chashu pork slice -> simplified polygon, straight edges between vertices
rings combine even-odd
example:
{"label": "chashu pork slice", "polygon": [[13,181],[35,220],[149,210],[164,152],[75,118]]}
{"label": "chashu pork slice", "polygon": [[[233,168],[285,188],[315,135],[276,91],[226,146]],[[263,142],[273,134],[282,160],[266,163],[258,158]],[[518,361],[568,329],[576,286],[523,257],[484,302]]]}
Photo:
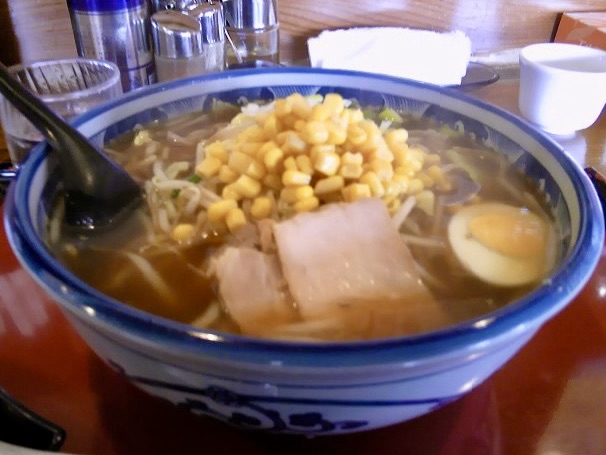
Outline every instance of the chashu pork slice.
{"label": "chashu pork slice", "polygon": [[292,305],[292,301],[287,289],[277,256],[273,254],[266,254],[252,248],[244,247],[227,247],[213,259],[213,267],[218,280],[219,293],[228,312],[232,318],[238,325],[244,334],[253,335],[261,335],[269,328],[276,325],[288,324],[296,319],[297,315]]}
{"label": "chashu pork slice", "polygon": [[316,212],[299,214],[274,226],[274,234],[283,272],[292,295],[303,320],[331,319],[341,314],[349,326],[357,332],[368,331],[367,336],[388,336],[406,333],[414,333],[435,328],[446,323],[446,316],[422,282],[416,269],[412,255],[400,237],[383,202],[378,199],[363,199],[356,202],[331,204]]}

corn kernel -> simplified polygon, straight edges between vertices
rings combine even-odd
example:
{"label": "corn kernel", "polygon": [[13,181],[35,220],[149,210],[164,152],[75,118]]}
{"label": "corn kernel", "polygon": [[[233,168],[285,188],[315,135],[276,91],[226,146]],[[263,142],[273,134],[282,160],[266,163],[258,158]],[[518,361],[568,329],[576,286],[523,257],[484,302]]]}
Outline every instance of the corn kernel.
{"label": "corn kernel", "polygon": [[342,155],[341,159],[343,164],[351,164],[362,165],[364,158],[362,154],[360,153],[355,153],[347,152]]}
{"label": "corn kernel", "polygon": [[409,158],[409,146],[405,143],[393,143],[395,144],[390,144],[390,148],[394,159],[393,162],[395,166],[399,166],[404,165],[408,162]]}
{"label": "corn kernel", "polygon": [[308,212],[316,209],[319,205],[319,199],[314,196],[300,201],[299,201],[294,204],[294,208],[296,212]]}
{"label": "corn kernel", "polygon": [[348,126],[350,122],[351,112],[351,110],[347,109],[343,109],[338,116],[338,123],[343,127],[347,129]]}
{"label": "corn kernel", "polygon": [[409,184],[410,178],[407,176],[399,174],[394,174],[392,182],[393,184],[397,185],[398,190],[397,191],[402,194],[407,194],[409,191]]}
{"label": "corn kernel", "polygon": [[277,135],[281,130],[281,126],[280,122],[276,116],[276,113],[268,116],[263,125],[263,130],[265,137],[269,138],[273,138],[277,136]]}
{"label": "corn kernel", "polygon": [[331,176],[318,180],[314,188],[314,193],[318,196],[322,196],[333,192],[340,191],[344,186],[344,181],[343,177],[339,176]]}
{"label": "corn kernel", "polygon": [[200,176],[206,178],[210,178],[218,173],[223,163],[218,158],[211,156],[207,156],[196,168],[195,173]]}
{"label": "corn kernel", "polygon": [[250,209],[251,216],[257,220],[267,218],[270,216],[273,209],[273,202],[271,198],[267,197],[258,197],[254,199]]}
{"label": "corn kernel", "polygon": [[408,194],[414,195],[420,192],[424,189],[422,181],[416,178],[409,180],[409,185]]}
{"label": "corn kernel", "polygon": [[292,100],[287,98],[280,98],[275,101],[274,106],[274,112],[277,117],[284,117],[288,115],[292,112]]}
{"label": "corn kernel", "polygon": [[295,191],[295,196],[297,201],[301,201],[310,198],[314,196],[314,189],[309,185],[304,185],[302,186],[294,187]]}
{"label": "corn kernel", "polygon": [[275,191],[279,191],[283,186],[281,181],[281,177],[278,174],[272,173],[266,175],[263,179],[263,184],[267,187]]}
{"label": "corn kernel", "polygon": [[308,155],[299,155],[295,158],[296,164],[296,166],[300,171],[310,175],[313,174],[313,169],[311,161]]}
{"label": "corn kernel", "polygon": [[400,166],[396,167],[394,171],[394,175],[400,175],[410,177],[414,177],[416,173],[417,172],[412,169],[412,167],[408,165],[403,165],[405,166]]}
{"label": "corn kernel", "polygon": [[185,242],[191,239],[195,232],[195,228],[192,224],[186,223],[182,223],[174,227],[172,231],[172,238],[176,241],[180,243]]}
{"label": "corn kernel", "polygon": [[370,159],[378,158],[391,163],[394,159],[394,156],[391,150],[387,146],[381,138],[377,141],[377,147],[370,155]]}
{"label": "corn kernel", "polygon": [[386,181],[390,181],[393,177],[394,172],[392,167],[390,163],[380,159],[374,159],[370,164],[371,170],[375,172],[381,181],[385,182]]}
{"label": "corn kernel", "polygon": [[320,154],[325,153],[335,153],[336,149],[335,145],[329,144],[318,144],[312,146],[309,152],[309,155],[312,161],[316,162],[315,161]]}
{"label": "corn kernel", "polygon": [[232,183],[225,186],[223,187],[221,195],[224,200],[229,200],[238,201],[243,198],[242,197],[241,193],[237,190],[233,183]]}
{"label": "corn kernel", "polygon": [[393,144],[400,143],[398,144],[405,143],[408,139],[408,131],[403,128],[400,128],[387,131],[384,136],[386,141],[388,145],[392,146]]}
{"label": "corn kernel", "polygon": [[372,197],[381,197],[385,194],[385,190],[379,178],[375,172],[366,172],[359,178],[360,182],[369,186]]}
{"label": "corn kernel", "polygon": [[247,175],[241,175],[235,182],[231,184],[238,193],[247,198],[253,198],[260,194],[262,188],[261,183],[257,180]]}
{"label": "corn kernel", "polygon": [[246,175],[247,175],[255,179],[260,180],[263,178],[266,172],[265,168],[262,163],[258,162],[260,161],[253,160],[249,165],[247,169],[246,170]]}
{"label": "corn kernel", "polygon": [[308,185],[311,180],[311,176],[302,172],[292,170],[288,170],[283,173],[282,178],[282,182],[285,186],[304,185]]}
{"label": "corn kernel", "polygon": [[268,119],[271,114],[268,112],[257,112],[254,116],[254,120],[255,120],[258,126],[263,127],[263,125],[267,119]]}
{"label": "corn kernel", "polygon": [[339,170],[339,175],[345,178],[350,179],[356,179],[360,177],[363,173],[363,169],[362,165],[364,157],[359,153],[353,153],[347,152],[342,155],[341,160],[341,166]]}
{"label": "corn kernel", "polygon": [[292,100],[292,111],[299,119],[307,120],[311,113],[311,108],[307,100],[299,93],[296,93],[289,96]]}
{"label": "corn kernel", "polygon": [[204,147],[206,156],[211,156],[219,159],[223,164],[227,163],[228,158],[228,154],[225,145],[220,141],[216,141]]}
{"label": "corn kernel", "polygon": [[294,132],[289,132],[289,133],[284,143],[283,148],[285,152],[290,153],[296,154],[303,153],[307,150],[307,144],[299,134]]}
{"label": "corn kernel", "polygon": [[329,119],[332,113],[325,105],[321,104],[317,104],[312,107],[311,112],[309,118],[310,121],[316,121],[323,122]]}
{"label": "corn kernel", "polygon": [[383,140],[379,133],[375,133],[371,134],[367,134],[367,139],[363,143],[358,145],[359,150],[366,154],[370,154],[376,151],[381,147]]}
{"label": "corn kernel", "polygon": [[282,160],[284,155],[282,150],[276,146],[266,152],[263,158],[263,162],[268,170],[275,170],[278,165]]}
{"label": "corn kernel", "polygon": [[329,176],[335,175],[339,168],[341,162],[341,158],[336,153],[332,152],[327,153],[325,152],[321,152],[316,155],[314,162],[314,169],[323,174]]}
{"label": "corn kernel", "polygon": [[343,199],[347,202],[353,202],[362,198],[367,198],[371,197],[371,192],[369,186],[365,184],[357,183],[353,183],[348,185],[342,189],[342,193]]}
{"label": "corn kernel", "polygon": [[347,139],[352,145],[357,146],[362,144],[366,142],[368,136],[365,130],[360,127],[359,125],[350,123],[347,129]]}
{"label": "corn kernel", "polygon": [[227,214],[225,220],[227,227],[232,234],[247,224],[247,221],[244,212],[239,208],[232,208]]}
{"label": "corn kernel", "polygon": [[347,139],[347,130],[339,124],[331,122],[328,122],[326,125],[328,133],[327,143],[337,145],[341,145],[345,143]]}
{"label": "corn kernel", "polygon": [[223,183],[227,184],[229,183],[233,183],[238,177],[238,173],[237,173],[228,166],[227,165],[223,165],[219,171],[219,180]]}
{"label": "corn kernel", "polygon": [[207,210],[207,214],[209,221],[216,223],[224,220],[230,210],[237,208],[237,201],[230,199],[224,200],[226,199],[215,202],[209,206]]}
{"label": "corn kernel", "polygon": [[327,142],[329,136],[329,132],[325,123],[317,121],[309,121],[305,126],[303,133],[303,138],[310,144],[322,144]]}
{"label": "corn kernel", "polygon": [[262,127],[255,125],[256,126],[251,126],[238,135],[237,139],[239,143],[256,142],[265,142],[266,138]]}
{"label": "corn kernel", "polygon": [[291,157],[286,158],[283,162],[284,169],[287,170],[297,171],[299,170],[295,159],[293,156],[289,156]]}
{"label": "corn kernel", "polygon": [[344,109],[344,102],[342,96],[336,93],[329,93],[324,96],[323,105],[328,109],[331,114],[341,114]]}
{"label": "corn kernel", "polygon": [[339,175],[346,179],[357,179],[363,174],[364,170],[362,165],[356,164],[341,164],[339,171]]}
{"label": "corn kernel", "polygon": [[235,151],[231,153],[228,161],[228,165],[231,169],[240,174],[244,174],[247,170],[251,163],[252,163],[253,159],[252,157],[239,151]]}
{"label": "corn kernel", "polygon": [[243,153],[250,156],[255,157],[257,153],[264,143],[260,142],[247,142],[239,145],[238,150]]}

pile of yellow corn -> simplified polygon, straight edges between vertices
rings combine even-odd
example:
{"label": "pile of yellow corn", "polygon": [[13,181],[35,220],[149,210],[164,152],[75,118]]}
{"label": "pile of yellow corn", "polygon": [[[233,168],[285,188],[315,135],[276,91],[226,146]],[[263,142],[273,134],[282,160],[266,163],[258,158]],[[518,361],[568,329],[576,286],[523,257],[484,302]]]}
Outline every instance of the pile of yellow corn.
{"label": "pile of yellow corn", "polygon": [[208,219],[214,223],[224,223],[231,233],[245,225],[249,219],[258,220],[276,215],[277,208],[282,206],[282,215],[313,210],[325,203],[339,201],[354,201],[360,198],[373,197],[381,198],[392,213],[396,211],[405,197],[430,189],[449,190],[449,183],[439,167],[440,157],[407,145],[408,133],[404,128],[382,130],[373,120],[365,119],[361,109],[347,108],[341,95],[332,93],[326,95],[320,103],[314,103],[298,93],[275,101],[273,110],[255,114],[255,123],[233,138],[210,143],[204,146],[204,159],[197,165],[195,173],[203,179],[219,178],[220,184],[221,200],[212,204],[207,211]]}

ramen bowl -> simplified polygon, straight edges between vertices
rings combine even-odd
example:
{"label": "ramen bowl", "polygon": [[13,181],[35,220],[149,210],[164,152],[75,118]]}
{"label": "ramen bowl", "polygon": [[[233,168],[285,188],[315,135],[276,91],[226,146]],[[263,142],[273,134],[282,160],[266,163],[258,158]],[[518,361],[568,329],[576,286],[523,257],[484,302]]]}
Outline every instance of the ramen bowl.
{"label": "ramen bowl", "polygon": [[195,328],[141,311],[109,298],[77,278],[50,253],[46,243],[48,221],[54,199],[60,187],[60,173],[53,155],[44,144],[37,147],[13,184],[5,204],[6,231],[15,254],[41,287],[55,300],[78,332],[105,363],[142,389],[199,415],[209,416],[245,429],[313,435],[362,431],[402,422],[436,409],[464,395],[500,368],[579,292],[594,271],[603,244],[604,226],[599,200],[585,173],[555,142],[518,117],[453,90],[395,78],[353,72],[299,68],[275,68],[259,70],[241,70],[163,83],[137,91],[93,109],[72,122],[83,134],[100,144],[141,124],[204,108],[215,98],[230,102],[242,99],[271,99],[297,92],[307,95],[337,91],[344,96],[433,118],[498,149],[512,165],[522,170],[545,194],[562,237],[562,253],[556,269],[535,290],[494,311],[439,330],[415,335],[362,341],[313,343],[274,341]]}

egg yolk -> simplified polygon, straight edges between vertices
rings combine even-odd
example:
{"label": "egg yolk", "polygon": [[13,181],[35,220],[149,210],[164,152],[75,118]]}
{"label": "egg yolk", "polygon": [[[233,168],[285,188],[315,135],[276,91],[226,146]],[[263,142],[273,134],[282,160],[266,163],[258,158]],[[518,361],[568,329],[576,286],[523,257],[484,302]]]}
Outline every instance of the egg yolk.
{"label": "egg yolk", "polygon": [[524,259],[534,257],[543,253],[546,246],[546,227],[544,222],[535,215],[529,212],[520,211],[512,214],[495,213],[480,215],[470,220],[468,226],[470,234],[479,242],[488,248],[505,255]]}

